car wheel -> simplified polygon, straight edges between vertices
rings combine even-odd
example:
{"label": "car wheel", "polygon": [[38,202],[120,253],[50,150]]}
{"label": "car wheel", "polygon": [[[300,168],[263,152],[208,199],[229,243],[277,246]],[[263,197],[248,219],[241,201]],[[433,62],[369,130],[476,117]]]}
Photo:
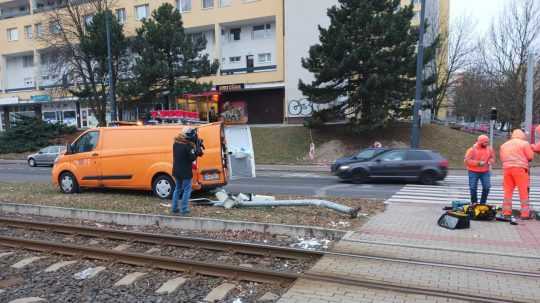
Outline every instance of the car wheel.
{"label": "car wheel", "polygon": [[79,191],[79,186],[77,181],[75,177],[72,173],[68,172],[65,172],[60,175],[59,182],[60,189],[63,193],[68,194],[78,193]]}
{"label": "car wheel", "polygon": [[167,175],[158,175],[154,180],[153,185],[152,183],[152,188],[154,195],[161,199],[171,199],[174,191],[175,185],[175,184],[172,178]]}
{"label": "car wheel", "polygon": [[368,180],[368,176],[367,172],[363,171],[358,171],[360,172],[354,172],[352,176],[352,182],[356,184],[360,184],[364,183]]}
{"label": "car wheel", "polygon": [[28,158],[28,164],[30,167],[34,167],[36,166],[36,162],[34,158],[30,158],[29,160]]}
{"label": "car wheel", "polygon": [[425,185],[432,185],[436,184],[436,176],[434,172],[430,171],[425,171],[427,172],[423,172],[420,177],[420,183],[424,184]]}

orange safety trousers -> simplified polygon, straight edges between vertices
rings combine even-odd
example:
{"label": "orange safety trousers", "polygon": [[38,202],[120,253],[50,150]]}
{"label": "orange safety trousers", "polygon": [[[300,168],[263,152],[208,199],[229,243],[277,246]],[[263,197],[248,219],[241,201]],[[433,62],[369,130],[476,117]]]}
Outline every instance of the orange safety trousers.
{"label": "orange safety trousers", "polygon": [[510,167],[504,169],[504,180],[503,184],[504,188],[503,215],[508,216],[512,214],[512,198],[515,187],[518,188],[521,206],[521,218],[527,218],[530,216],[528,196],[529,177],[528,170],[524,168],[518,167]]}

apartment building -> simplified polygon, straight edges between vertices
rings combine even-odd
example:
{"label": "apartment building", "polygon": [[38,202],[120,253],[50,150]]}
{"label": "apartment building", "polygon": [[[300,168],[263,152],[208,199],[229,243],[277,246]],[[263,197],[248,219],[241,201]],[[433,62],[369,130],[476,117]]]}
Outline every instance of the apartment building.
{"label": "apartment building", "polygon": [[[141,0],[115,0],[112,9],[122,23],[127,36],[134,36],[143,18],[148,18],[155,9],[165,2],[172,3],[182,14],[187,33],[204,36],[207,42],[206,52],[212,60],[218,60],[220,64],[217,74],[202,80],[213,82],[213,94],[219,94],[219,98],[207,98],[207,102],[199,104],[190,97],[180,98],[173,105],[165,98],[159,99],[144,108],[120,108],[123,120],[134,120],[144,117],[151,111],[169,111],[180,109],[197,110],[207,117],[210,110],[223,111],[235,108],[242,114],[241,120],[250,123],[297,123],[311,115],[312,105],[298,89],[298,79],[309,81],[313,76],[301,66],[301,58],[308,56],[309,47],[318,42],[318,25],[326,26],[330,23],[325,11],[338,0],[163,0],[156,1]],[[18,114],[41,117],[45,120],[75,125],[81,128],[95,126],[97,121],[88,105],[70,96],[53,94],[53,90],[62,84],[63,71],[52,66],[58,66],[58,58],[36,39],[46,31],[55,31],[54,27],[44,21],[47,12],[63,7],[66,0],[0,0],[0,130],[9,126]],[[448,10],[448,0],[427,0],[430,15],[442,16],[434,19],[444,25],[438,28],[447,28]],[[405,5],[411,0],[402,0]]]}
{"label": "apartment building", "polygon": [[[181,12],[186,30],[189,34],[205,36],[207,43],[206,51],[212,60],[219,60],[220,66],[216,75],[203,79],[214,83],[214,89],[219,95],[219,105],[240,107],[250,123],[283,123],[284,112],[283,0],[180,0],[172,1],[118,0],[113,2],[115,15],[123,24],[127,36],[134,36],[143,18],[150,17],[151,12],[165,2],[169,2]],[[62,71],[52,67],[58,65],[54,54],[49,53],[36,37],[46,30],[55,30],[43,21],[48,11],[61,8],[66,0],[0,0],[0,124],[2,129],[9,126],[17,114],[40,117],[51,122],[60,121],[80,127],[94,126],[97,122],[87,105],[69,96],[56,97],[50,91],[62,84]],[[169,104],[165,99],[156,101],[149,110],[175,110],[182,104]],[[134,119],[141,115],[138,109],[126,108],[123,112],[124,119]],[[208,110],[208,107],[199,107],[198,110]]]}

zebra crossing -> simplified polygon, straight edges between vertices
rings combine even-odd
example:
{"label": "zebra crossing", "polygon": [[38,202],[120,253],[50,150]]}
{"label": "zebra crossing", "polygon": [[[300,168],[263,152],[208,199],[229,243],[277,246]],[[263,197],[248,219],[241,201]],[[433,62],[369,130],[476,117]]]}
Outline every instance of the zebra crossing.
{"label": "zebra crossing", "polygon": [[[409,184],[405,186],[385,202],[388,203],[412,203],[439,204],[449,205],[453,200],[469,201],[470,197],[468,182],[468,176],[462,175],[460,176],[449,176],[437,185],[431,185]],[[491,188],[488,200],[489,204],[501,205],[502,203],[504,194],[502,185],[503,179],[501,175],[491,176]],[[540,178],[532,178],[530,185],[530,205],[536,209],[540,209]],[[513,197],[513,206],[519,208],[519,196],[516,188]],[[478,191],[478,199],[481,195],[481,185],[479,182]]]}

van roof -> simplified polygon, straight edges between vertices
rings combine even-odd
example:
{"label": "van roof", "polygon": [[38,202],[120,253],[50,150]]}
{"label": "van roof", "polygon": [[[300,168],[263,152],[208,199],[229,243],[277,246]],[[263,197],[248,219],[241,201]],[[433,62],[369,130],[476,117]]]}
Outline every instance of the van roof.
{"label": "van roof", "polygon": [[179,127],[187,127],[198,128],[210,126],[217,125],[221,124],[221,122],[214,122],[216,123],[212,123],[196,125],[173,124],[159,125],[144,125],[122,126],[104,127],[100,127],[89,129],[90,131],[93,130],[105,129],[116,130],[132,130],[155,129],[175,129]]}

